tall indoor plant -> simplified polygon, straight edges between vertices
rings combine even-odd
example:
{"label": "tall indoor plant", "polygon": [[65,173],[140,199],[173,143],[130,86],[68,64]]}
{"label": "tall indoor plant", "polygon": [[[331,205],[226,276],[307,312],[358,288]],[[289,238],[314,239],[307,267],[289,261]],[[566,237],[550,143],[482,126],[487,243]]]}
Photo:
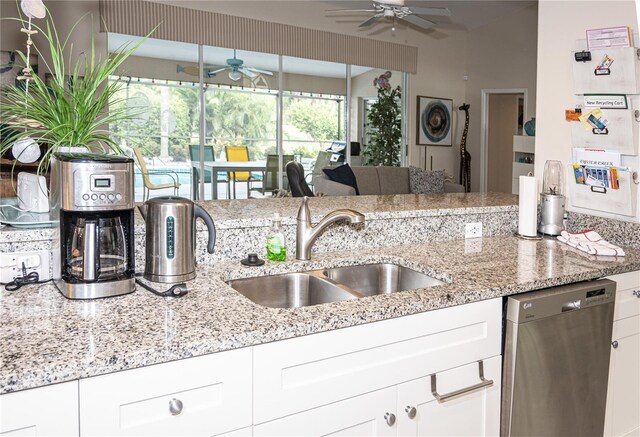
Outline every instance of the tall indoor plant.
{"label": "tall indoor plant", "polygon": [[[134,117],[125,105],[117,105],[123,99],[116,97],[122,83],[108,80],[129,56],[133,53],[143,40],[133,45],[127,44],[103,58],[96,51],[94,35],[92,31],[90,51],[80,53],[73,62],[73,44],[69,41],[81,20],[88,19],[86,14],[73,27],[64,39],[60,38],[51,17],[47,14],[44,27],[34,26],[44,39],[44,44],[50,52],[49,60],[44,55],[44,51],[36,44],[32,45],[49,74],[46,81],[35,73],[29,81],[28,88],[23,86],[12,86],[3,91],[0,119],[12,129],[11,135],[3,136],[3,141],[0,145],[0,154],[4,154],[18,141],[29,138],[48,147],[38,166],[38,173],[46,173],[52,153],[66,146],[84,146],[97,153],[123,153],[119,145],[109,136],[108,124]],[[22,17],[8,19],[19,21],[24,27],[26,20]],[[23,62],[27,65],[27,56],[22,52],[18,52]]]}
{"label": "tall indoor plant", "polygon": [[368,120],[372,128],[371,137],[371,143],[365,146],[363,153],[369,165],[400,166],[401,118],[399,102],[402,93],[399,85],[392,89],[389,79],[392,73],[388,71],[374,80],[374,85],[377,89],[377,102],[372,105],[368,116]]}

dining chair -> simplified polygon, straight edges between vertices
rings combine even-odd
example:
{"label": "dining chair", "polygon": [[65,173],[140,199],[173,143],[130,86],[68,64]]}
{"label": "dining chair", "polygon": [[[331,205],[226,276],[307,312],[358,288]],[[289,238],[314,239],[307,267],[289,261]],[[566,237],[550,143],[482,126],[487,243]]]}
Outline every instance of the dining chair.
{"label": "dining chair", "polygon": [[[279,163],[278,154],[267,154],[265,175],[263,180],[262,193],[272,192],[272,193],[279,189],[278,183]],[[294,155],[283,155],[283,167],[287,165],[287,163],[295,160]],[[287,189],[288,187],[285,173],[283,181],[283,189]]]}
{"label": "dining chair", "polygon": [[[192,182],[193,180],[192,186],[193,200],[199,200],[199,185],[200,179],[199,174],[200,170],[199,166],[200,160],[200,146],[197,144],[190,144],[189,149],[193,175]],[[217,189],[217,184],[222,183],[227,183],[227,199],[230,199],[230,182],[226,172],[216,172],[217,179],[215,189]],[[215,153],[212,145],[204,145],[204,161],[215,161]],[[205,168],[204,173],[204,183],[210,184],[212,180],[212,171]]]}
{"label": "dining chair", "polygon": [[309,185],[313,186],[313,182],[316,176],[322,175],[322,169],[332,165],[331,160],[333,153],[328,151],[319,151],[317,156],[313,164],[311,173],[306,175],[305,179]]}
{"label": "dining chair", "polygon": [[[262,181],[263,177],[257,177],[248,171],[228,172],[230,182],[233,181],[233,198],[236,199],[236,182],[246,182],[247,186],[247,195],[249,198],[249,192],[254,189],[259,190],[256,188],[251,188],[251,183]],[[227,162],[249,162],[250,160],[247,146],[225,146],[225,151]]]}
{"label": "dining chair", "polygon": [[[174,195],[178,195],[180,185],[178,174],[172,170],[166,170],[154,169],[151,173],[146,165],[145,159],[139,147],[133,145],[133,149],[136,159],[136,160],[141,172],[143,181],[143,201],[148,200],[151,190],[156,190],[168,188],[174,188]],[[156,184],[151,182],[150,175],[167,175],[174,181],[169,183]]]}

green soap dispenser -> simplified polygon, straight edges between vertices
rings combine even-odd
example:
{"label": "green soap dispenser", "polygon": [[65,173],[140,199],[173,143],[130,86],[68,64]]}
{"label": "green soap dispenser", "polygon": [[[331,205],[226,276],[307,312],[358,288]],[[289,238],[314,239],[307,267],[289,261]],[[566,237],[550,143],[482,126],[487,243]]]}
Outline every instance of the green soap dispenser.
{"label": "green soap dispenser", "polygon": [[282,221],[279,214],[275,213],[272,221],[272,225],[267,238],[267,258],[272,261],[286,261],[286,240],[281,227]]}

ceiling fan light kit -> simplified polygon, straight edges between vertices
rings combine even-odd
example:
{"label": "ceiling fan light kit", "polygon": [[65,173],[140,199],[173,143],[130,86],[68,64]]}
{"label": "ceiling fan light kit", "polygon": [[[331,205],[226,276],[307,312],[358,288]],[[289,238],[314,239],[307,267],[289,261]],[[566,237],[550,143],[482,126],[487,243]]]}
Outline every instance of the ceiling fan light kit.
{"label": "ceiling fan light kit", "polygon": [[228,74],[229,79],[233,80],[234,81],[238,81],[242,78],[242,74],[239,71],[235,70],[230,70]]}

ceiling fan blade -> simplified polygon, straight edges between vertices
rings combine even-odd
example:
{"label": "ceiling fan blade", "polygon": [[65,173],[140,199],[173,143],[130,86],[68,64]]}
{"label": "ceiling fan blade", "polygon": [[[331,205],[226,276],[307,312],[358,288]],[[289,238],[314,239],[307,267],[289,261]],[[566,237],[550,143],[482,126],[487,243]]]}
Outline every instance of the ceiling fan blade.
{"label": "ceiling fan blade", "polygon": [[246,67],[244,68],[256,73],[273,76],[273,72],[256,68],[250,67]]}
{"label": "ceiling fan blade", "polygon": [[327,13],[346,12],[378,12],[378,10],[374,9],[336,9],[332,10],[328,10],[324,11]]}
{"label": "ceiling fan blade", "polygon": [[250,78],[254,78],[258,75],[255,72],[251,71],[251,69],[245,67],[241,67],[237,70]]}
{"label": "ceiling fan blade", "polygon": [[223,67],[225,68],[220,68],[216,70],[206,72],[209,74],[214,75],[221,72],[226,70],[230,68],[228,67]]}
{"label": "ceiling fan blade", "polygon": [[383,17],[383,14],[377,14],[359,25],[358,27],[361,28],[367,27],[375,23],[381,18]]}
{"label": "ceiling fan blade", "polygon": [[445,8],[421,7],[410,7],[411,12],[414,14],[426,15],[435,16],[451,16],[451,12],[449,9]]}
{"label": "ceiling fan blade", "polygon": [[401,18],[402,19],[423,29],[428,29],[434,26],[437,24],[433,22],[419,17],[411,14]]}

